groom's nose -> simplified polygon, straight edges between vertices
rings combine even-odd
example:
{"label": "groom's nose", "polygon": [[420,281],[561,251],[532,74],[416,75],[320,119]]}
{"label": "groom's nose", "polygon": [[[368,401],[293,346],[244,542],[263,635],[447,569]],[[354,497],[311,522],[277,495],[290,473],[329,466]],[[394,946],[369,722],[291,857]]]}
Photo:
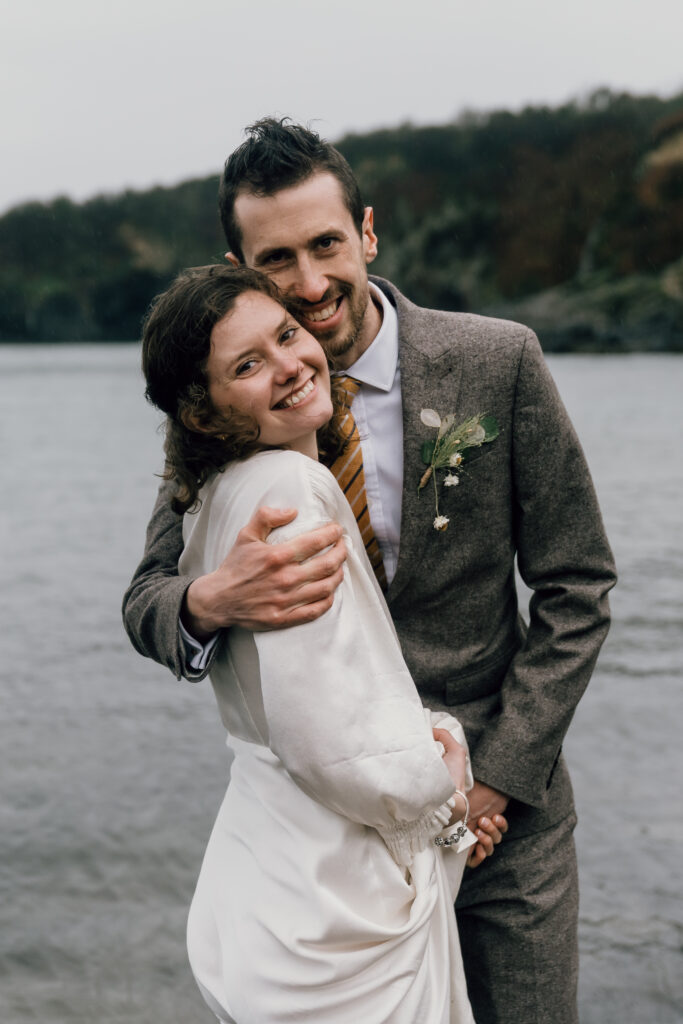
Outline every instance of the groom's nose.
{"label": "groom's nose", "polygon": [[308,255],[304,255],[298,260],[286,292],[309,303],[315,303],[322,300],[329,286],[329,282],[326,276],[322,271],[316,260],[312,259]]}

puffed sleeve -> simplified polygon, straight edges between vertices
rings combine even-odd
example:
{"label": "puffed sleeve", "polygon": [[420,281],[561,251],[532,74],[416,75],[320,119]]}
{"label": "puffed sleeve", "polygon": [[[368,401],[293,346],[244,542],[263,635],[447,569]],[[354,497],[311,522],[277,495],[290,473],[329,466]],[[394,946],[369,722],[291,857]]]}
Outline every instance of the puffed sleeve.
{"label": "puffed sleeve", "polygon": [[[335,812],[378,830],[399,864],[408,864],[416,851],[425,847],[447,825],[453,804],[453,782],[444,764],[402,655],[389,615],[371,575],[353,517],[331,477],[313,462],[313,470],[297,464],[296,480],[289,474],[287,491],[296,483],[299,530],[319,521],[342,520],[348,553],[342,584],[337,589],[332,609],[313,622],[289,629],[255,634],[270,747],[302,790]],[[292,526],[271,535],[275,543],[292,535]],[[335,505],[335,490],[341,501]]]}

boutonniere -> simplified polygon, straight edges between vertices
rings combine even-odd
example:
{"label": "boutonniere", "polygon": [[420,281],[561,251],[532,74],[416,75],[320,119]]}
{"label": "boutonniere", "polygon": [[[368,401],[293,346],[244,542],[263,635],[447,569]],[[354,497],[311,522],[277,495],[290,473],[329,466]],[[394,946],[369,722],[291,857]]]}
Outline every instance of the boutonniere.
{"label": "boutonniere", "polygon": [[449,414],[443,418],[433,409],[423,409],[419,416],[424,425],[438,429],[436,440],[424,441],[421,451],[422,461],[428,467],[420,479],[418,493],[425,487],[431,478],[434,484],[436,516],[433,522],[434,528],[443,532],[448,528],[449,518],[439,513],[439,501],[437,477],[437,470],[448,470],[447,474],[443,481],[444,486],[457,486],[461,480],[458,472],[472,456],[474,449],[495,440],[500,432],[495,417],[485,414],[478,414],[456,424],[454,414]]}

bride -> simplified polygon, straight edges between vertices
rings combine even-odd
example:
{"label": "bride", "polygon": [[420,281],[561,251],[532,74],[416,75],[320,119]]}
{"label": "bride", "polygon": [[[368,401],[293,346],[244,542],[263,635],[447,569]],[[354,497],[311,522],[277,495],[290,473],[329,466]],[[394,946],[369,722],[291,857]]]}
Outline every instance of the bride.
{"label": "bride", "polygon": [[252,270],[213,266],[187,270],[154,303],[143,329],[143,362],[148,398],[166,414],[166,477],[176,483],[175,507],[184,514],[181,572],[195,576],[215,570],[258,506],[297,507],[297,519],[269,535],[274,544],[333,520],[342,526],[348,554],[332,608],[314,622],[269,633],[230,628],[210,674],[233,757],[230,783],[211,834],[189,914],[188,947],[192,969],[206,1002],[224,1024],[349,1024],[463,1024],[471,1022],[452,903],[473,837],[463,826],[469,812],[464,791],[472,785],[463,732],[454,718],[424,711],[403,659],[393,626],[349,505],[330,472],[318,462],[319,449],[332,454],[345,444],[338,424],[344,393],[331,379],[323,349],[286,311],[272,282]]}

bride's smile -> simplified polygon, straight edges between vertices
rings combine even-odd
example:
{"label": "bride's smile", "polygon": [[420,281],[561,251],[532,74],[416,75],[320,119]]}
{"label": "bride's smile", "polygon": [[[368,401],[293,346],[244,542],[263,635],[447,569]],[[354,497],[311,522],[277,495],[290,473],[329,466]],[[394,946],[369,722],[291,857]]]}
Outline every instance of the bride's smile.
{"label": "bride's smile", "polygon": [[314,378],[312,377],[300,390],[293,392],[275,406],[278,408],[291,408],[297,406],[307,398],[315,388]]}

